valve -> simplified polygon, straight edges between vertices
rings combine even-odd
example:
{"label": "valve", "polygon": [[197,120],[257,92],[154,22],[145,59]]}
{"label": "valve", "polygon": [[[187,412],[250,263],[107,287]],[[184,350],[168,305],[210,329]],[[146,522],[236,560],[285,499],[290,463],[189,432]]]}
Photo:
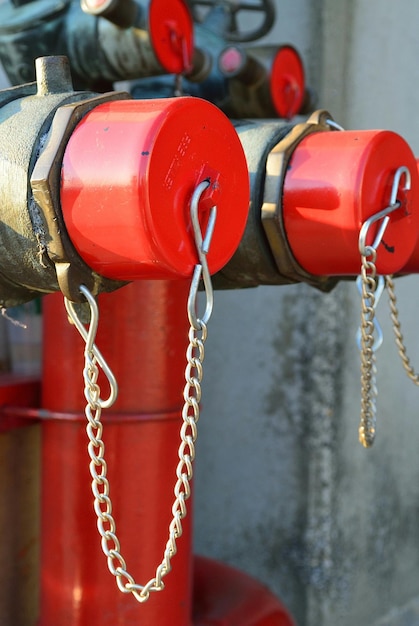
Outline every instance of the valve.
{"label": "valve", "polygon": [[225,48],[219,56],[218,63],[221,72],[228,80],[228,96],[222,108],[226,114],[233,118],[278,118],[291,119],[301,112],[306,96],[304,68],[302,60],[297,50],[292,45],[270,46],[251,47],[246,51],[240,50],[236,45]]}
{"label": "valve", "polygon": [[[306,88],[303,62],[297,50],[289,44],[256,46],[246,48],[238,44],[229,44],[205,22],[195,27],[195,49],[191,69],[183,74],[182,91],[191,95],[207,99],[215,104],[231,118],[278,118],[290,119],[312,106],[310,90]],[[172,95],[177,86],[170,75],[139,79],[132,87],[133,97],[159,97]]]}
{"label": "valve", "polygon": [[[179,96],[179,84],[172,75],[185,76],[182,92],[212,101],[230,117],[276,117],[291,118],[300,112],[308,92],[305,88],[303,63],[298,53],[291,45],[270,46],[248,49],[229,42],[232,15],[244,11],[263,11],[265,22],[271,24],[274,17],[272,4],[232,6],[227,2],[212,6],[202,23],[195,27],[197,43],[195,47],[192,17],[185,0],[68,0],[52,2],[45,0],[18,3],[8,0],[0,4],[0,59],[12,84],[20,84],[34,80],[33,58],[46,55],[64,55],[69,57],[75,88],[104,92],[111,90],[114,82],[143,79],[133,89],[134,98]],[[233,40],[249,39],[232,36]]]}
{"label": "valve", "polygon": [[[272,123],[237,123],[236,128],[245,150],[251,181],[251,199],[248,223],[239,247],[229,262],[213,280],[217,288],[306,282],[324,291],[330,290],[341,277],[355,277],[360,272],[361,260],[359,245],[360,232],[364,223],[371,220],[365,243],[371,246],[384,225],[378,214],[390,205],[392,209],[385,221],[385,231],[379,239],[376,264],[377,272],[383,274],[397,273],[404,267],[417,247],[419,214],[417,210],[419,178],[415,158],[408,144],[398,135],[389,131],[353,131],[335,130],[336,125],[327,111],[317,111],[304,123],[295,125]],[[409,184],[398,172],[406,170],[410,173]]]}
{"label": "valve", "polygon": [[190,97],[162,100],[133,101],[124,93],[95,94],[73,91],[67,60],[64,56],[37,59],[37,83],[25,85],[0,92],[0,146],[2,214],[0,240],[3,253],[0,280],[0,304],[5,307],[29,300],[37,295],[60,289],[71,301],[83,300],[79,288],[82,283],[92,292],[111,291],[135,278],[177,278],[191,275],[197,261],[190,207],[196,186],[206,182],[196,209],[203,234],[215,207],[217,212],[208,260],[210,271],[215,272],[224,265],[237,247],[244,229],[248,211],[249,179],[243,149],[233,126],[226,116],[210,103]]}
{"label": "valve", "polygon": [[[195,27],[196,51],[191,69],[185,76],[184,90],[188,93],[208,99],[213,102],[229,116],[233,118],[263,118],[278,117],[290,119],[300,112],[307,97],[303,63],[296,49],[290,45],[267,45],[246,47],[243,43],[263,36],[273,25],[275,18],[275,8],[273,2],[216,2],[212,0],[196,1],[188,2],[194,10],[194,15],[197,19],[197,5],[203,5],[209,8],[204,18],[200,19]],[[255,14],[263,13],[264,19],[263,26],[250,33],[239,32],[236,16],[242,12],[250,12],[254,21]]]}
{"label": "valve", "polygon": [[127,0],[123,2],[96,0],[82,0],[83,11],[78,0],[36,0],[16,6],[8,0],[0,4],[0,59],[12,84],[16,85],[34,80],[33,59],[47,55],[66,55],[70,61],[74,83],[78,89],[90,89],[104,91],[112,88],[112,82],[169,73],[181,73],[190,67],[193,51],[193,22],[188,8],[183,0]]}
{"label": "valve", "polygon": [[[113,24],[126,28],[135,27],[133,31],[137,39],[136,29],[140,29],[149,34],[150,42],[156,58],[164,72],[178,74],[189,70],[192,62],[193,46],[193,24],[191,15],[184,0],[150,0],[139,3],[138,0],[81,0],[81,6],[84,12],[100,17],[104,17]],[[105,39],[107,32],[112,43],[111,31],[103,24],[103,34],[98,37]],[[141,67],[141,72],[135,71],[136,75],[150,74],[145,67]],[[121,76],[121,80],[128,80],[133,77],[132,73]],[[123,52],[114,50],[116,60]],[[144,65],[144,59],[137,59],[138,65]],[[115,48],[120,46],[120,42],[115,39]],[[100,20],[98,27],[100,30],[102,22]]]}

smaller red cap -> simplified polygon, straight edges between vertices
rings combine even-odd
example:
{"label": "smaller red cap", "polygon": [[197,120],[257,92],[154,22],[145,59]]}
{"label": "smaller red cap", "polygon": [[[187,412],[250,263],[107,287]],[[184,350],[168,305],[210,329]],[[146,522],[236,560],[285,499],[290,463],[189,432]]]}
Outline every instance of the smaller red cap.
{"label": "smaller red cap", "polygon": [[271,97],[275,108],[280,118],[290,119],[299,113],[303,103],[305,92],[305,83],[304,68],[302,60],[296,49],[289,45],[284,45],[279,48],[273,63],[270,84]]}
{"label": "smaller red cap", "polygon": [[180,74],[190,69],[192,65],[193,43],[193,20],[189,9],[184,0],[150,0],[149,9],[149,34],[153,49],[159,62],[167,73]]}
{"label": "smaller red cap", "polygon": [[[401,207],[389,214],[390,219],[377,249],[376,267],[379,274],[394,274],[405,266],[417,244],[419,221],[418,201],[419,197],[419,177],[414,156],[409,146],[401,136],[389,131],[336,131],[312,133],[302,140],[292,155],[284,182],[283,195],[283,216],[287,238],[295,258],[302,268],[314,275],[356,275],[360,273],[361,261],[359,246],[359,233],[364,222],[389,206],[395,174],[400,167],[407,167],[411,176],[410,189],[403,191],[406,184],[405,175],[401,176],[396,196]],[[365,244],[372,245],[382,222],[378,221],[372,224]]]}

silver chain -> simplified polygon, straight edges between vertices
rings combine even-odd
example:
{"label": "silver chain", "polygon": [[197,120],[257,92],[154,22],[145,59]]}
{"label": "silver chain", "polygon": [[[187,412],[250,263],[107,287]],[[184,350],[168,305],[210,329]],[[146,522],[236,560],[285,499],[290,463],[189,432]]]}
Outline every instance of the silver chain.
{"label": "silver chain", "polygon": [[[121,549],[112,512],[112,505],[105,458],[105,445],[102,439],[103,427],[101,420],[102,409],[111,406],[117,397],[117,385],[114,376],[94,343],[98,327],[99,313],[95,298],[83,284],[80,288],[90,307],[91,319],[88,329],[82,323],[72,302],[64,298],[66,311],[85,341],[83,378],[86,402],[85,413],[87,419],[88,451],[90,458],[91,485],[102,550],[106,557],[109,571],[115,577],[117,585],[122,593],[131,593],[139,603],[149,600],[150,594],[164,589],[163,578],[171,571],[171,560],[177,551],[176,541],[182,534],[182,521],[187,513],[186,503],[191,493],[190,482],[193,476],[193,462],[195,458],[195,444],[197,437],[197,425],[200,415],[201,385],[203,377],[204,346],[207,336],[207,323],[212,313],[213,301],[212,285],[206,256],[209,250],[216,217],[216,206],[212,207],[205,237],[202,237],[198,216],[198,205],[201,195],[211,182],[205,180],[196,187],[191,202],[191,218],[199,260],[194,270],[187,306],[190,324],[189,343],[186,354],[185,384],[183,395],[182,425],[180,431],[179,461],[176,469],[175,498],[172,508],[173,517],[168,529],[168,538],[161,563],[157,566],[154,577],[143,585],[138,584],[128,570]],[[109,397],[105,400],[101,399],[98,381],[99,367],[103,370],[110,386]],[[201,317],[197,316],[197,305],[198,289],[202,276],[206,298],[205,312]]]}
{"label": "silver chain", "polygon": [[[361,227],[359,238],[359,248],[361,256],[361,272],[360,276],[361,290],[361,314],[360,337],[361,372],[361,407],[359,433],[359,441],[366,449],[374,444],[376,429],[376,404],[377,394],[375,344],[374,331],[376,327],[375,318],[375,310],[378,299],[376,293],[379,280],[376,269],[377,249],[381,242],[390,219],[390,214],[399,208],[400,204],[397,199],[397,195],[402,175],[406,178],[405,189],[409,189],[411,181],[410,173],[407,167],[403,166],[397,169],[394,178],[388,207],[366,220]],[[368,246],[366,242],[370,227],[378,221],[378,231],[372,244]]]}

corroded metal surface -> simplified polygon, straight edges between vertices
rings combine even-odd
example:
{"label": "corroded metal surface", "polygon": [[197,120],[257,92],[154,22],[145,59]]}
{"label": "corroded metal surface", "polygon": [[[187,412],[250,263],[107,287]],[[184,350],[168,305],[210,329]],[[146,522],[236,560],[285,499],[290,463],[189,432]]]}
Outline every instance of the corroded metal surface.
{"label": "corroded metal surface", "polygon": [[[0,243],[2,250],[2,263],[0,275],[0,306],[9,307],[30,300],[41,293],[49,293],[60,289],[60,283],[65,287],[69,282],[67,278],[71,266],[77,267],[87,282],[90,276],[96,286],[95,291],[101,290],[102,281],[87,268],[75,252],[66,235],[64,226],[58,219],[61,158],[69,135],[78,121],[98,101],[88,99],[94,94],[70,91],[69,74],[65,70],[67,61],[61,56],[61,63],[55,58],[48,58],[39,63],[38,82],[0,92],[0,204],[1,208]],[[52,128],[57,111],[71,104],[70,115],[65,124],[57,124]],[[40,191],[44,179],[48,180],[49,198],[45,199],[45,194]],[[29,184],[34,168],[35,172],[34,190]],[[57,267],[61,267],[61,279],[57,279]],[[56,145],[53,152],[47,150],[52,144]],[[47,157],[52,168],[45,168]],[[67,254],[58,253],[63,246]]]}

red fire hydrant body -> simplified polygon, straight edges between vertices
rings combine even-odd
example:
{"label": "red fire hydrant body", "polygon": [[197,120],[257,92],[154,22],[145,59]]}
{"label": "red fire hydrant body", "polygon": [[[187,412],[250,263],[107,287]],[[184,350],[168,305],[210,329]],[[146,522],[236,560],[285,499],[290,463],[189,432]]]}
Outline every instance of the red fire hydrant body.
{"label": "red fire hydrant body", "polygon": [[[103,415],[105,445],[114,511],[123,554],[128,568],[140,583],[148,581],[154,574],[165,547],[171,514],[177,457],[187,334],[186,299],[188,284],[181,281],[136,282],[113,294],[100,296],[101,321],[97,344],[112,367],[119,383],[119,397],[109,416]],[[43,387],[43,405],[50,417],[42,422],[42,491],[41,626],[91,626],[95,624],[114,626],[138,623],[163,626],[189,626],[191,618],[192,563],[190,517],[184,519],[184,533],[180,539],[174,574],[167,577],[166,588],[143,605],[119,591],[102,552],[93,509],[85,428],[83,385],[83,347],[81,339],[67,321],[61,294],[46,297]]]}

